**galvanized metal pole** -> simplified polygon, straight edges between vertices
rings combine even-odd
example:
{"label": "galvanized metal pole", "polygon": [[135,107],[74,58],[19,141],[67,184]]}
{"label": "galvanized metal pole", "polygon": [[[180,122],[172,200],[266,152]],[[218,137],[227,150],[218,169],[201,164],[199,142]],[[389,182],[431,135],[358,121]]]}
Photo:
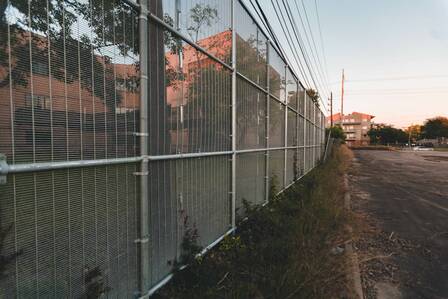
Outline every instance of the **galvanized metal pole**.
{"label": "galvanized metal pole", "polygon": [[299,153],[299,149],[300,145],[299,140],[300,132],[299,134],[300,115],[299,113],[300,109],[300,101],[299,88],[300,84],[298,80],[297,79],[296,94],[296,105],[297,109],[296,120],[296,137],[295,135],[296,141],[296,150],[295,154],[296,158],[296,166],[295,164],[297,177],[294,178],[294,180],[298,180],[301,175],[300,173],[299,158],[300,160]]}
{"label": "galvanized metal pole", "polygon": [[284,69],[285,83],[285,99],[284,97],[285,104],[284,109],[285,107],[284,120],[285,118],[284,137],[284,148],[285,146],[284,153],[284,171],[283,188],[284,188],[288,185],[287,182],[287,151],[289,151],[285,148],[288,146],[288,136],[287,132],[288,128],[288,115],[287,96],[287,90],[286,86],[287,82],[286,77],[286,70],[288,67],[288,65],[285,65]]}
{"label": "galvanized metal pole", "polygon": [[237,0],[232,0],[231,7],[231,15],[232,37],[232,98],[231,102],[232,132],[232,169],[231,186],[232,190],[231,195],[231,214],[232,212],[231,219],[232,228],[236,228],[236,42],[235,19],[235,1]]}
{"label": "galvanized metal pole", "polygon": [[270,94],[269,73],[270,75],[269,66],[269,57],[270,47],[270,43],[269,39],[266,43],[266,92],[267,90],[266,99],[266,149],[267,149],[265,153],[265,203],[269,203],[269,189],[270,191],[269,184],[269,135],[270,119],[269,114],[270,116],[270,99],[269,92]]}
{"label": "galvanized metal pole", "polygon": [[140,194],[140,249],[140,289],[142,295],[150,289],[150,277],[149,232],[149,214],[148,181],[148,144],[147,140],[148,132],[148,81],[148,21],[147,17],[148,13],[148,0],[140,0],[139,28],[140,67],[140,147],[142,159],[141,165]]}
{"label": "galvanized metal pole", "polygon": [[317,124],[316,119],[316,105],[314,101],[313,102],[313,137],[313,167],[315,166],[316,154],[315,155],[316,145],[316,128]]}
{"label": "galvanized metal pole", "polygon": [[306,152],[308,148],[307,146],[308,146],[306,133],[307,129],[307,121],[308,123],[307,116],[307,92],[305,88],[304,95],[304,108],[303,112],[304,124],[304,129],[303,127],[304,132],[303,136],[304,140],[304,151],[303,155],[304,163],[304,175],[307,171],[307,166],[308,164],[306,160],[307,156]]}
{"label": "galvanized metal pole", "polygon": [[330,128],[334,127],[333,126],[333,96],[331,91],[330,96]]}

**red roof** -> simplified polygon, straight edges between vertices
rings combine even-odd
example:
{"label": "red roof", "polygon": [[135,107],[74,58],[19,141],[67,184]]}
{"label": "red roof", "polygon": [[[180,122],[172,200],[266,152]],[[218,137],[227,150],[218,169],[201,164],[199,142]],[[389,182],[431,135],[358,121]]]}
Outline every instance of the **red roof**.
{"label": "red roof", "polygon": [[[344,118],[350,118],[354,115],[362,116],[360,117],[362,118],[369,118],[370,120],[374,118],[375,116],[359,112],[353,112],[349,114],[344,114]],[[332,115],[333,121],[340,121],[341,119],[341,113],[337,113]],[[331,119],[331,116],[326,117],[326,119],[327,121]]]}

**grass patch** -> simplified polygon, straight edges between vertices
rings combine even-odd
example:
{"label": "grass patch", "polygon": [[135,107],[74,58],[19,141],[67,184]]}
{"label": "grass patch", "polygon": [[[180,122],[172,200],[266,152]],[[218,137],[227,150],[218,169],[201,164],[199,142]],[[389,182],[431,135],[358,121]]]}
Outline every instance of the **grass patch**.
{"label": "grass patch", "polygon": [[240,224],[236,234],[225,238],[217,247],[204,256],[192,260],[189,267],[176,273],[171,281],[152,297],[161,299],[168,298],[342,298],[347,297],[346,259],[344,255],[335,253],[331,250],[339,245],[343,245],[348,237],[345,228],[350,218],[344,209],[343,198],[344,191],[343,182],[343,174],[346,170],[351,153],[345,146],[335,147],[331,156],[326,163],[318,167],[283,193],[273,197],[268,205],[262,208],[246,205],[248,220]]}

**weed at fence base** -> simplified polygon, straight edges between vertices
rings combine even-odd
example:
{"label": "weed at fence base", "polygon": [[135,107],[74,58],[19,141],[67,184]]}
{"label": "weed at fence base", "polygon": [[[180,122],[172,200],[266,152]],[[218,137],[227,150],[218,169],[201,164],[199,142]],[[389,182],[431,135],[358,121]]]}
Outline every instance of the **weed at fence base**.
{"label": "weed at fence base", "polygon": [[343,208],[343,193],[342,176],[346,166],[347,155],[344,148],[337,148],[327,162],[315,169],[301,180],[279,195],[271,198],[270,202],[266,207],[255,206],[245,203],[247,220],[241,223],[235,235],[227,236],[216,249],[211,250],[207,255],[194,259],[188,268],[176,274],[171,282],[156,294],[156,298],[326,298],[344,297],[346,293],[345,259],[343,255],[335,255],[330,251],[345,238],[345,224],[350,220]]}

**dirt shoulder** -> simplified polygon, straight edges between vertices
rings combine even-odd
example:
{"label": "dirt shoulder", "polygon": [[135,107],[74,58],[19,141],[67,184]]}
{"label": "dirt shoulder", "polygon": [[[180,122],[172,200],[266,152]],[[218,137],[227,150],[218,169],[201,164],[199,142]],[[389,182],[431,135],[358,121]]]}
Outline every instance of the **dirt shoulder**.
{"label": "dirt shoulder", "polygon": [[382,151],[355,151],[355,161],[350,171],[350,190],[352,197],[352,207],[357,224],[355,248],[358,254],[365,298],[448,298],[448,164],[443,153],[386,152]]}

